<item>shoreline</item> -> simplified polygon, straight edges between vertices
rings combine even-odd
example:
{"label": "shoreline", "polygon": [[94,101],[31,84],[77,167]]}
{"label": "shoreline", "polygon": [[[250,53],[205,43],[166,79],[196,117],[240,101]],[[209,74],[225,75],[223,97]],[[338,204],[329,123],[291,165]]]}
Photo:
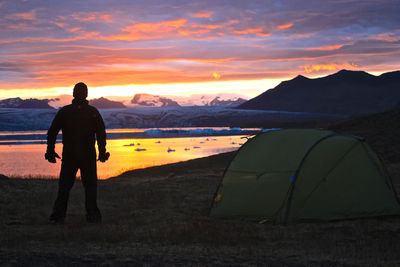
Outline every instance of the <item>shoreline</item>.
{"label": "shoreline", "polygon": [[[148,167],[129,170],[122,172],[121,174],[104,179],[99,179],[98,182],[104,181],[108,181],[112,179],[126,178],[133,175],[140,177],[146,175],[152,175],[156,174],[160,175],[168,169],[173,170],[168,172],[169,174],[173,173],[173,174],[177,173],[182,174],[185,168],[193,168],[197,169],[200,167],[210,167],[210,163],[213,166],[218,165],[219,169],[221,163],[222,165],[224,161],[228,162],[233,158],[237,151],[232,151],[230,152],[225,152],[203,157],[172,163]],[[57,180],[60,178],[58,176],[42,177],[8,176],[4,179],[21,180]],[[80,180],[80,177],[77,176],[76,180]]]}

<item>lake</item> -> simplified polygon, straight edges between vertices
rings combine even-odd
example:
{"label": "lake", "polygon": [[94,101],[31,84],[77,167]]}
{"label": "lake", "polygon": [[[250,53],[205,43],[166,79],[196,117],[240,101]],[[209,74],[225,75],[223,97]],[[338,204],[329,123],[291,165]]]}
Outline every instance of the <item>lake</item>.
{"label": "lake", "polygon": [[[115,129],[106,131],[109,138],[107,142],[107,149],[111,154],[110,159],[105,163],[97,162],[99,179],[104,179],[118,175],[125,171],[177,162],[236,150],[248,139],[244,138],[255,133],[261,129],[235,129],[221,128],[179,128],[157,129]],[[37,131],[33,132],[0,132],[0,173],[11,177],[34,178],[57,178],[59,173],[61,164],[59,159],[56,164],[49,163],[43,158],[46,148],[44,131]],[[56,151],[61,157],[62,144],[58,142],[56,146]],[[137,137],[139,138],[123,138],[127,136]]]}

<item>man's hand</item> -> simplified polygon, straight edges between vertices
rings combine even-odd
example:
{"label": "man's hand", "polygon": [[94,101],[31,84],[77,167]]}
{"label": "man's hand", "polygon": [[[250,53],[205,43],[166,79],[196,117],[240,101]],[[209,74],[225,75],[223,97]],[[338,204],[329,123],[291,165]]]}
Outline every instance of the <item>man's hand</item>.
{"label": "man's hand", "polygon": [[104,152],[106,153],[99,153],[98,161],[99,159],[99,161],[104,163],[105,162],[109,159],[110,155],[110,153],[108,152]]}
{"label": "man's hand", "polygon": [[56,163],[56,158],[62,159],[61,158],[55,151],[49,151],[45,153],[45,159],[49,161],[51,163]]}

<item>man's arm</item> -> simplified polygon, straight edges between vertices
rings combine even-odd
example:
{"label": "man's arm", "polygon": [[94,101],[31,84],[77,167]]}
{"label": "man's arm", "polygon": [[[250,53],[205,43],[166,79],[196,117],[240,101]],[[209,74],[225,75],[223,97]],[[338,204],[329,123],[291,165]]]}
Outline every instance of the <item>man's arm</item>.
{"label": "man's arm", "polygon": [[51,125],[47,133],[47,151],[54,151],[55,149],[55,145],[58,133],[60,130],[62,126],[62,116],[61,111],[62,110],[58,111],[54,119],[53,120]]}
{"label": "man's arm", "polygon": [[106,153],[106,134],[104,122],[100,114],[96,109],[97,114],[96,119],[96,136],[98,147],[99,152],[99,156]]}
{"label": "man's arm", "polygon": [[52,122],[47,134],[47,150],[45,154],[45,159],[49,161],[51,163],[56,163],[56,158],[60,158],[60,157],[55,151],[55,145],[58,133],[60,130],[62,126],[62,118],[60,110],[56,115]]}

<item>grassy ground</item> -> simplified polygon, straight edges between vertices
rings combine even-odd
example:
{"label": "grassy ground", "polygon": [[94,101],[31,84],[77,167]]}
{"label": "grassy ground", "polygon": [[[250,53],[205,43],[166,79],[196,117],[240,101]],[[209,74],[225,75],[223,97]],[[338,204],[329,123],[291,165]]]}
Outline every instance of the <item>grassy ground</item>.
{"label": "grassy ground", "polygon": [[101,225],[86,224],[84,216],[83,190],[79,181],[72,190],[67,221],[64,225],[50,225],[46,223],[57,188],[57,181],[52,180],[18,179],[0,180],[0,265],[13,266],[46,266],[63,265],[107,266],[111,265],[126,266],[142,265],[153,266],[161,265],[232,266],[258,265],[263,266],[400,266],[400,218],[380,218],[324,223],[305,223],[286,226],[266,224],[262,225],[251,222],[228,220],[217,220],[207,217],[210,201],[226,164],[232,156],[231,152],[199,160],[129,172],[120,177],[99,182],[99,205],[103,211],[104,220]]}
{"label": "grassy ground", "polygon": [[[376,266],[400,266],[400,218],[375,218],[325,223],[303,223],[286,226],[233,220],[216,220],[207,216],[210,203],[225,167],[232,157],[232,152],[197,160],[128,172],[119,177],[99,182],[99,203],[104,219],[101,225],[86,223],[84,215],[84,194],[79,180],[71,192],[67,221],[64,225],[48,225],[47,220],[57,189],[57,181],[41,179],[0,179],[0,266],[161,266],[165,265],[180,266]],[[356,123],[334,125],[332,129],[355,133],[362,132],[383,157],[398,189],[400,189],[400,176],[399,145],[393,131],[380,133],[378,128],[368,121],[364,129]],[[378,141],[380,135],[390,139],[391,143]]]}

